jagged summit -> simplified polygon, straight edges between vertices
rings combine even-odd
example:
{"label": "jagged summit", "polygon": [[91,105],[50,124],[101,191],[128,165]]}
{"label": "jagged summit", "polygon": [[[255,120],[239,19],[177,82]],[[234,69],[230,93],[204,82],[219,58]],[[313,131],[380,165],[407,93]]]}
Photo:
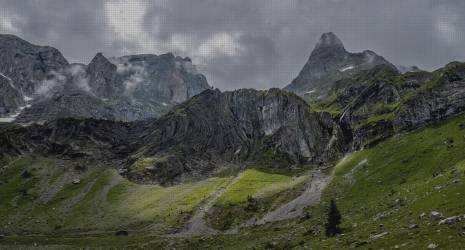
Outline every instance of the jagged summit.
{"label": "jagged summit", "polygon": [[[130,121],[158,117],[167,112],[174,105],[184,101],[210,87],[205,76],[198,72],[195,66],[189,58],[176,56],[172,53],[157,55],[146,54],[140,55],[131,55],[114,58],[107,58],[102,52],[96,53],[88,65],[80,64],[70,64],[58,50],[52,47],[35,45],[14,35],[0,35],[0,90],[0,118],[7,117],[9,121],[22,122],[43,121],[61,117],[89,117],[103,119]],[[16,118],[10,120],[11,115]]]}
{"label": "jagged summit", "polygon": [[323,33],[316,45],[314,51],[320,50],[323,49],[335,49],[345,50],[344,46],[341,40],[335,34],[331,32]]}

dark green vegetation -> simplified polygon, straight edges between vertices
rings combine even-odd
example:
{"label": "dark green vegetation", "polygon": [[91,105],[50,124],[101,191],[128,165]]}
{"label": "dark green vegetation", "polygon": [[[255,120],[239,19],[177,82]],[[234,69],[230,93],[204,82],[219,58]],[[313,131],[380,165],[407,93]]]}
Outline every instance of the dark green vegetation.
{"label": "dark green vegetation", "polygon": [[327,220],[325,227],[325,232],[327,237],[333,237],[342,233],[342,231],[340,227],[341,219],[341,215],[334,200],[330,200],[330,205],[328,209]]}

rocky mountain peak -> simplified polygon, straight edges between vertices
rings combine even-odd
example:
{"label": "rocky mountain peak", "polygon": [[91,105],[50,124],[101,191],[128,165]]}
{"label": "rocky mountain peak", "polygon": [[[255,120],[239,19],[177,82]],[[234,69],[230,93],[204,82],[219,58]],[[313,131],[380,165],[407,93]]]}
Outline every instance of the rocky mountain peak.
{"label": "rocky mountain peak", "polygon": [[89,82],[89,86],[92,93],[99,97],[106,98],[110,98],[119,95],[124,91],[124,87],[122,82],[117,76],[117,66],[112,63],[101,53],[97,53],[90,63],[87,68],[87,78]]}
{"label": "rocky mountain peak", "polygon": [[285,89],[291,91],[308,99],[315,99],[324,98],[329,90],[333,87],[335,82],[343,78],[349,77],[361,71],[370,69],[377,65],[384,64],[395,69],[395,66],[374,52],[368,50],[358,53],[353,53],[346,51],[342,42],[333,32],[328,32],[323,34],[317,43],[308,60],[298,75]]}
{"label": "rocky mountain peak", "polygon": [[100,51],[99,53],[97,53],[91,61],[89,65],[89,69],[94,70],[98,68],[99,69],[104,69],[112,70],[112,69],[116,70],[116,66],[109,61]]}
{"label": "rocky mountain peak", "polygon": [[339,50],[346,51],[342,42],[335,34],[331,32],[328,32],[323,34],[322,35],[316,45],[314,51],[317,51],[322,49]]}

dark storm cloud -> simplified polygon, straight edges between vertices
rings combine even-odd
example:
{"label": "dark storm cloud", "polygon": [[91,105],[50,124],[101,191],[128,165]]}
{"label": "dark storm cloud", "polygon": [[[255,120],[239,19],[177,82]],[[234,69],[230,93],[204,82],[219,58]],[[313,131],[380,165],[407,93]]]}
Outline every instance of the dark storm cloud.
{"label": "dark storm cloud", "polygon": [[248,87],[261,88],[282,87],[293,79],[304,64],[322,32],[333,31],[338,35],[350,51],[374,50],[396,64],[416,65],[429,70],[439,67],[453,60],[464,60],[465,52],[465,2],[460,0],[441,1],[425,0],[315,0],[311,1],[295,0],[288,1],[276,0],[221,0],[100,1],[32,0],[28,1],[0,0],[0,32],[16,34],[34,43],[50,45],[59,48],[69,60],[87,63],[98,50],[109,56],[115,56],[132,53],[153,53],[158,54],[170,51],[182,56],[190,56],[207,76],[212,85],[225,89]]}

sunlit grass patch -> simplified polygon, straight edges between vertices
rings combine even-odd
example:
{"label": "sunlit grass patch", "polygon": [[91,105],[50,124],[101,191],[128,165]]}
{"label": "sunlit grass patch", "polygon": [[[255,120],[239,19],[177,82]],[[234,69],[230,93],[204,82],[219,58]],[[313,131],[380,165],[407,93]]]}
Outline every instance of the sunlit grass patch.
{"label": "sunlit grass patch", "polygon": [[246,202],[249,197],[257,198],[257,196],[261,196],[278,192],[296,185],[304,179],[302,178],[293,177],[283,174],[269,173],[255,169],[247,169],[242,173],[241,178],[230,187],[218,200],[218,204],[224,205],[231,204],[238,204]]}

